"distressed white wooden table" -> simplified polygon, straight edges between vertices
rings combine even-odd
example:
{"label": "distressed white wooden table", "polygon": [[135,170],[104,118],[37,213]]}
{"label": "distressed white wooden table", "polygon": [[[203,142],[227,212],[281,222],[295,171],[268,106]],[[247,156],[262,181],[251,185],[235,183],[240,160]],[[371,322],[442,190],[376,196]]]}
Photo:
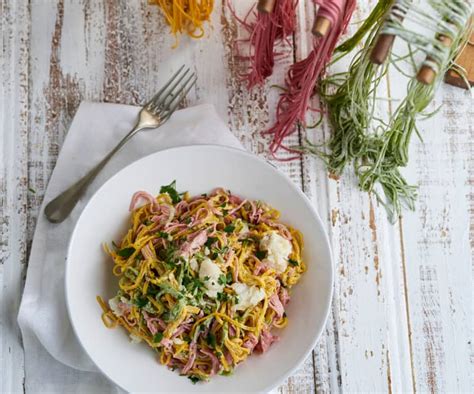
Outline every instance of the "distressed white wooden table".
{"label": "distressed white wooden table", "polygon": [[[470,237],[473,233],[473,186],[472,103],[466,91],[443,85],[432,108],[442,103],[441,112],[420,126],[426,142],[413,141],[408,178],[420,186],[416,213],[407,213],[394,227],[387,222],[384,210],[373,198],[359,191],[349,169],[339,181],[329,178],[321,162],[310,158],[278,165],[311,199],[325,222],[332,244],[337,275],[332,310],[325,332],[318,345],[299,371],[281,386],[281,392],[377,392],[396,391],[465,392],[473,390],[472,361],[472,269]],[[312,19],[309,2],[299,1],[297,49],[278,64],[275,74],[265,87],[249,93],[238,79],[239,68],[232,46],[240,31],[225,7],[225,0],[216,0],[212,31],[208,38],[198,41],[182,40],[178,49],[171,49],[173,41],[156,8],[147,6],[145,0],[1,0],[0,5],[1,39],[0,143],[2,156],[0,181],[1,231],[0,298],[2,302],[0,334],[2,392],[23,392],[24,359],[16,317],[26,270],[30,245],[44,191],[68,127],[81,100],[90,100],[136,104],[143,103],[179,64],[185,63],[194,67],[200,77],[188,104],[208,102],[213,104],[248,150],[265,157],[267,142],[259,134],[273,119],[278,92],[269,86],[282,82],[284,71],[291,62],[307,55],[309,38],[307,31]],[[389,97],[400,89],[394,76],[387,78],[384,89]],[[324,140],[330,132],[326,123],[310,133],[313,139]],[[360,20],[370,8],[369,2],[362,1],[353,20]],[[250,1],[238,0],[239,8],[245,9]],[[297,142],[302,134],[295,134],[292,141]],[[94,141],[84,141],[83,150]]]}

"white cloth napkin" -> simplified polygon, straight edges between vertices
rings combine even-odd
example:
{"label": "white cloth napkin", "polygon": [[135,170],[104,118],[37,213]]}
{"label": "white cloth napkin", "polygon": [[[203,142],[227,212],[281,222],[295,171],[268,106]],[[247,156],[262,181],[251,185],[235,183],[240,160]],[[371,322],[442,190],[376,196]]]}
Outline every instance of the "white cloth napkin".
{"label": "white cloth napkin", "polygon": [[[90,186],[69,217],[62,224],[50,224],[44,216],[44,203],[38,218],[28,267],[26,283],[18,317],[18,321],[22,332],[25,354],[26,388],[27,392],[112,392],[118,390],[100,374],[80,346],[69,322],[65,303],[64,278],[66,254],[70,235],[81,212],[91,196],[109,177],[130,163],[148,154],[171,147],[196,144],[215,144],[242,148],[241,144],[232,134],[211,105],[202,105],[178,111],[160,129],[144,131],[135,136],[122,150],[116,154]],[[92,166],[103,158],[134,125],[140,108],[126,105],[91,103],[84,102],[79,107],[63,145],[43,201],[48,202],[87,172]]]}

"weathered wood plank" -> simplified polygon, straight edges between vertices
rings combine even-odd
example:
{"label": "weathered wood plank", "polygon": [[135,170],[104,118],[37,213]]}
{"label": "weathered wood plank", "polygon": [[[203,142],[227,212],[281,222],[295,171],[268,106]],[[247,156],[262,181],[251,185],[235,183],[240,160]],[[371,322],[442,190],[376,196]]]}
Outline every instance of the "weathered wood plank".
{"label": "weathered wood plank", "polygon": [[[404,294],[404,282],[399,233],[387,221],[384,209],[370,196],[358,190],[352,168],[347,168],[340,180],[328,177],[321,160],[307,158],[304,170],[304,186],[323,216],[332,244],[336,270],[336,279],[332,315],[327,326],[326,335],[315,352],[316,386],[322,392],[353,391],[408,391],[412,389],[409,337]],[[301,18],[302,29],[297,40],[300,44],[297,53],[297,59],[304,57],[311,48],[308,42],[311,38],[308,32],[312,23],[310,17]],[[318,143],[326,142],[331,132],[326,121],[319,127],[308,131],[309,140]],[[354,21],[361,20],[370,10],[372,3],[361,3],[354,16]],[[308,17],[314,13],[310,4],[306,4],[305,13]],[[307,124],[313,124],[319,116],[309,114]],[[387,104],[383,102],[381,110],[387,111]],[[354,22],[349,30],[354,31],[357,26]],[[334,71],[342,70],[342,66],[338,65]],[[318,105],[316,98],[313,106]],[[385,93],[382,87],[381,94]]]}
{"label": "weathered wood plank", "polygon": [[425,143],[414,139],[411,151],[411,164],[407,172],[411,180],[419,185],[419,195],[416,212],[406,214],[403,221],[403,237],[405,252],[409,309],[412,325],[413,359],[415,375],[415,386],[418,391],[443,392],[472,392],[472,374],[470,348],[472,337],[472,258],[470,247],[469,215],[471,191],[468,179],[473,179],[472,165],[472,129],[473,109],[471,97],[462,90],[443,84],[432,105],[432,110],[442,104],[441,113],[421,123],[420,131]]}
{"label": "weathered wood plank", "polygon": [[0,2],[1,58],[0,78],[2,82],[0,94],[0,207],[0,298],[1,302],[0,345],[0,392],[22,392],[24,379],[24,362],[19,329],[16,321],[23,283],[27,254],[26,224],[27,220],[27,201],[32,192],[28,190],[27,164],[28,130],[29,113],[28,108],[28,62],[29,12],[27,3],[5,0]]}

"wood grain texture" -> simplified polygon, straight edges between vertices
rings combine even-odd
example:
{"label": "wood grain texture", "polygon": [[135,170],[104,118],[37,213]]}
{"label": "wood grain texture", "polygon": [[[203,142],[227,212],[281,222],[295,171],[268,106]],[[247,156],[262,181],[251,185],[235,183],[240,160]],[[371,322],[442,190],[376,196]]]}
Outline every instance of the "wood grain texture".
{"label": "wood grain texture", "polygon": [[[229,13],[225,0],[216,1],[210,34],[198,42],[182,36],[178,48],[156,7],[148,6],[145,0],[30,0],[1,0],[0,7],[2,41],[0,109],[2,168],[0,182],[1,232],[0,236],[2,320],[0,327],[2,392],[22,392],[24,378],[23,357],[16,320],[28,250],[46,186],[70,123],[80,102],[86,100],[142,104],[181,63],[192,65],[199,76],[199,82],[188,98],[188,105],[206,102],[212,103],[247,149],[270,160],[303,189],[318,210],[329,234],[333,250],[336,278],[332,311],[322,338],[302,367],[278,389],[281,393],[310,392],[418,392],[472,391],[472,262],[471,253],[474,223],[473,107],[468,95],[454,88],[441,87],[432,108],[442,104],[442,109],[433,119],[420,123],[425,142],[414,141],[406,174],[410,180],[421,185],[416,213],[407,213],[396,226],[388,224],[384,210],[373,197],[359,191],[351,168],[339,179],[330,178],[322,162],[310,157],[288,163],[277,162],[267,155],[268,140],[260,133],[274,121],[278,90],[271,85],[283,83],[286,69],[295,60],[303,59],[311,49],[311,29],[314,12],[311,2],[300,1],[298,7],[298,30],[294,37],[296,50],[283,44],[279,50],[286,54],[276,62],[274,74],[266,84],[249,92],[240,78],[242,66],[237,57],[235,42],[246,35]],[[391,72],[380,91],[396,99],[401,93],[398,76]],[[317,142],[327,141],[331,131],[326,121],[319,128],[308,130],[308,139]],[[375,2],[361,2],[353,20],[361,20]],[[253,1],[234,1],[238,15],[243,15]],[[287,141],[289,145],[299,142],[304,132],[300,130]],[[392,110],[386,101],[378,108],[382,114]],[[309,114],[307,123],[313,123],[317,116]]]}
{"label": "wood grain texture", "polygon": [[28,84],[28,67],[29,55],[28,51],[29,25],[19,21],[28,21],[28,8],[27,3],[3,0],[0,4],[0,29],[2,36],[1,42],[0,77],[2,81],[0,96],[0,219],[0,298],[1,302],[0,321],[0,392],[22,391],[24,378],[24,362],[19,329],[16,320],[24,279],[24,274],[27,258],[28,240],[27,235],[28,200],[32,192],[28,188],[28,123],[29,119],[28,100],[29,89]]}

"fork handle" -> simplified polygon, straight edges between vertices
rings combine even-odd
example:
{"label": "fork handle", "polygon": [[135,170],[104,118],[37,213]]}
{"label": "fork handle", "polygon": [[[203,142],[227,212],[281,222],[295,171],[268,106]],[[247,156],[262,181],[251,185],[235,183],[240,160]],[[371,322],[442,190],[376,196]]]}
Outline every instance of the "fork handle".
{"label": "fork handle", "polygon": [[108,162],[136,133],[145,127],[139,128],[136,126],[117,144],[117,146],[109,152],[105,158],[80,179],[52,200],[46,205],[44,212],[48,220],[53,223],[60,223],[68,216],[84,193],[89,185]]}

